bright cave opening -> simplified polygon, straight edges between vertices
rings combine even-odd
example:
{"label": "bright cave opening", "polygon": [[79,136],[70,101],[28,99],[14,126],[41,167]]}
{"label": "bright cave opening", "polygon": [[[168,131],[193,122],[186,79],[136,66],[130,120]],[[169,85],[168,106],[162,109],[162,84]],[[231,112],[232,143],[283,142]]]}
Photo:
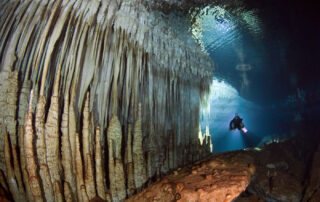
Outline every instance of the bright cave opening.
{"label": "bright cave opening", "polygon": [[[192,25],[190,29],[194,39],[198,42],[204,52],[214,59],[216,69],[213,73],[213,79],[208,100],[203,104],[200,116],[201,131],[205,131],[208,126],[213,145],[213,152],[222,152],[255,147],[260,149],[266,143],[278,142],[298,134],[298,128],[303,131],[303,124],[315,119],[320,110],[316,103],[319,102],[318,90],[314,81],[319,74],[316,60],[311,58],[317,55],[316,51],[319,40],[316,36],[320,29],[311,30],[314,24],[315,11],[310,2],[302,5],[297,2],[287,5],[287,10],[283,10],[286,6],[285,2],[263,1],[259,3],[247,2],[222,2],[204,7],[194,8],[189,11],[192,21]],[[240,115],[248,131],[245,135],[239,130],[228,130],[230,122],[236,114]],[[314,42],[301,43],[306,36],[310,37]],[[297,13],[293,14],[296,9]]]}

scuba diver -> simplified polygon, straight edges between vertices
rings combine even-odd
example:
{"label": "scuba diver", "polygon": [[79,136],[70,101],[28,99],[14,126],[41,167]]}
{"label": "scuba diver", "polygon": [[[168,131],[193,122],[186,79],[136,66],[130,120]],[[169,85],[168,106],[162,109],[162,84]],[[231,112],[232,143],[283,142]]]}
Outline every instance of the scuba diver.
{"label": "scuba diver", "polygon": [[238,116],[240,115],[236,114],[235,115],[235,116],[230,123],[230,130],[234,130],[237,129],[243,131],[245,133],[249,132],[248,131],[245,127],[242,121],[244,120]]}

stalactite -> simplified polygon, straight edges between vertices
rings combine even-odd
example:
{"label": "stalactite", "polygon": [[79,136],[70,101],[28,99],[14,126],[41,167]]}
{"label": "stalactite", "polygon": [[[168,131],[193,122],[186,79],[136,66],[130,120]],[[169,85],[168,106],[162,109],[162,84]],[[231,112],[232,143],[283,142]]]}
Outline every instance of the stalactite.
{"label": "stalactite", "polygon": [[32,122],[33,122],[32,105],[32,100],[33,94],[31,90],[31,92],[28,112],[25,119],[24,132],[24,146],[26,162],[26,166],[28,173],[29,181],[32,194],[35,201],[43,201],[40,184],[40,180],[37,171],[36,157],[34,152],[33,141],[34,132]]}
{"label": "stalactite", "polygon": [[[5,14],[7,14],[4,22],[0,33],[0,37],[6,39],[12,25],[14,21],[14,17],[11,17],[15,14],[15,10],[19,4],[19,2],[17,1],[12,4],[9,4],[8,9],[7,11],[10,12]],[[0,44],[0,50],[3,51],[4,41]]]}
{"label": "stalactite", "polygon": [[134,193],[135,189],[134,175],[133,166],[132,148],[132,139],[131,128],[131,124],[128,125],[128,129],[127,144],[125,154],[125,160],[127,175],[127,195],[130,196]]}
{"label": "stalactite", "polygon": [[[69,131],[68,129],[71,148],[72,158],[72,167],[74,168],[76,168],[76,154],[77,156],[76,149],[76,117],[74,107],[75,86],[75,85],[74,83],[71,89],[71,96],[69,108]],[[80,186],[79,189],[77,187],[77,192],[81,191],[80,190]],[[73,173],[76,174],[76,172]],[[80,194],[79,192],[78,195]],[[75,170],[77,169],[73,169]]]}
{"label": "stalactite", "polygon": [[[72,152],[74,154],[73,156],[77,156],[76,147],[76,130],[77,126],[76,121],[77,121],[76,114],[74,107],[76,92],[76,88],[78,81],[79,72],[79,68],[76,68],[71,89],[70,109],[69,110],[69,130],[70,140]],[[81,59],[84,43],[86,36],[88,27],[89,26],[85,25],[81,27],[80,35],[77,42],[78,50],[78,55],[72,61],[72,65],[76,65],[73,67],[79,67],[81,63]],[[78,180],[77,183],[77,191],[79,196],[81,197],[81,192],[80,187],[83,183],[80,185]],[[76,162],[76,157],[74,157],[73,162],[72,162],[75,168],[77,168]],[[81,175],[82,175],[81,179],[83,182],[83,174],[81,170]],[[81,165],[82,167],[82,163],[81,161]],[[76,174],[77,176],[77,171]]]}
{"label": "stalactite", "polygon": [[[31,2],[31,6],[30,4],[28,11],[27,9],[28,17],[27,22],[29,22],[29,26],[25,26],[18,45],[17,50],[18,59],[18,63],[22,61],[22,60],[25,55],[27,50],[28,44],[31,40],[32,34],[36,28],[36,24],[38,23],[44,12],[47,5],[44,1],[40,5],[40,2]],[[27,65],[27,69],[26,74],[27,76],[31,67],[30,66],[32,65]],[[22,65],[22,67],[18,64],[18,66],[24,73],[23,68],[25,68],[25,65]],[[35,50],[35,49],[36,48],[32,49]]]}
{"label": "stalactite", "polygon": [[[6,52],[5,57],[4,55],[3,67],[2,71],[4,72],[5,71],[10,72],[13,70],[13,66],[17,58],[15,54],[15,49],[19,40],[19,38],[21,34],[24,23],[19,23],[15,31],[10,39],[8,46],[8,50]],[[24,20],[26,19],[24,18],[23,18]]]}
{"label": "stalactite", "polygon": [[[115,56],[113,86],[112,92],[113,104],[113,114],[111,118],[107,132],[109,153],[109,169],[110,189],[113,202],[114,201],[120,201],[126,199],[126,192],[124,172],[121,154],[122,136],[121,124],[117,116],[117,89],[118,85],[117,85],[119,73],[120,64],[120,60],[121,54],[118,52]],[[115,50],[122,51],[117,49],[117,47],[121,47],[122,40],[117,38],[116,42],[114,46]],[[121,34],[121,30],[120,31]]]}
{"label": "stalactite", "polygon": [[96,128],[95,145],[95,159],[96,177],[96,182],[97,192],[98,196],[104,200],[110,199],[110,196],[106,196],[108,195],[106,186],[105,181],[105,173],[103,167],[103,160],[102,156],[101,143],[100,128],[98,127]]}
{"label": "stalactite", "polygon": [[[23,197],[30,201],[89,201],[97,195],[104,200],[110,200],[110,193],[113,201],[121,201],[141,188],[149,179],[154,177],[157,171],[166,172],[196,159],[196,151],[187,148],[197,147],[195,130],[195,122],[200,121],[192,114],[198,114],[198,100],[204,93],[209,85],[212,67],[207,57],[182,40],[168,23],[163,16],[147,9],[140,0],[98,1],[63,0],[53,1],[6,0],[0,3],[0,54],[1,60],[0,71],[0,170],[3,174],[2,187],[6,186],[5,181],[16,180],[7,189],[15,197]],[[31,86],[34,94],[33,101],[29,106],[28,115],[35,113],[35,134],[22,129],[28,125],[24,120]],[[12,143],[4,149],[6,129],[9,134],[7,143]],[[106,169],[109,173],[110,192],[106,184]],[[35,138],[35,147],[32,154],[30,141]],[[138,105],[138,114],[132,113]],[[125,150],[124,163],[121,154]],[[94,140],[94,130],[97,125],[96,134]],[[105,130],[108,125],[107,134],[103,136]],[[123,140],[127,145],[122,148]],[[200,147],[207,154],[206,148]],[[33,129],[28,120],[29,128]],[[135,121],[131,130],[131,123]],[[81,134],[76,133],[82,130]]]}
{"label": "stalactite", "polygon": [[[44,47],[48,37],[49,31],[52,25],[52,23],[57,12],[60,4],[61,4],[61,0],[59,0],[54,2],[54,8],[53,8],[48,21],[41,36],[40,42],[38,45],[34,62],[34,67],[32,68],[39,68],[40,63],[42,58],[43,51],[45,50]],[[51,56],[55,43],[59,36],[59,30],[54,31],[57,34],[53,34],[54,38],[50,39],[50,48],[47,49],[49,50],[46,55],[45,62],[42,79],[40,91],[40,96],[44,95],[44,86],[47,74],[48,67]],[[58,29],[62,29],[62,23],[60,22],[57,27]]]}
{"label": "stalactite", "polygon": [[147,180],[146,171],[146,162],[145,162],[143,150],[142,145],[142,134],[141,115],[141,103],[139,103],[138,106],[138,118],[135,123],[134,126],[133,148],[133,161],[134,173],[134,177],[135,187],[137,188],[141,188]]}

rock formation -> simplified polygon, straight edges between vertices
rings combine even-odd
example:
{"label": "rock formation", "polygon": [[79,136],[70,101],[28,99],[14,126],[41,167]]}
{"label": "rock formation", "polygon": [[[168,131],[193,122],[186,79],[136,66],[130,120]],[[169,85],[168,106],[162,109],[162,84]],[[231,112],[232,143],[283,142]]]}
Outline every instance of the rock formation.
{"label": "rock formation", "polygon": [[255,171],[252,158],[248,158],[248,156],[235,153],[231,153],[224,157],[223,159],[218,156],[213,156],[205,160],[175,171],[172,174],[157,182],[145,189],[140,193],[131,197],[127,201],[179,201],[183,202],[198,201],[231,201],[246,189]]}
{"label": "rock formation", "polygon": [[[196,157],[190,147],[196,147],[199,109],[200,100],[208,91],[214,64],[209,57],[198,50],[196,43],[179,35],[177,30],[165,18],[161,12],[150,9],[145,1],[137,0],[92,0],[57,0],[6,0],[0,2],[0,154],[0,184],[6,195],[16,201],[87,201],[99,197],[106,200],[121,201],[144,187],[150,181],[180,166],[199,160],[200,156]],[[211,152],[206,150],[201,156],[205,156]],[[32,89],[33,95],[29,93]]]}
{"label": "rock formation", "polygon": [[[266,145],[263,151],[239,151],[213,156],[192,166],[191,164],[209,155],[212,149],[209,131],[198,139],[200,101],[208,91],[213,71],[213,63],[208,55],[203,54],[194,41],[187,37],[186,31],[176,30],[164,14],[156,10],[181,6],[185,8],[190,4],[203,3],[207,0],[181,1],[101,0],[1,0],[0,6],[0,200],[18,201],[86,201],[93,200],[122,201],[131,196],[127,201],[160,200],[166,201],[173,200],[187,201],[215,199],[219,201],[230,201],[246,189],[237,200],[299,201],[319,201],[319,148],[315,154],[311,148],[301,145],[306,140],[290,140],[278,145]],[[146,186],[172,170],[173,174],[138,193]],[[307,150],[296,152],[300,146]]]}
{"label": "rock formation", "polygon": [[133,148],[133,164],[134,176],[133,176],[135,184],[135,188],[141,188],[147,180],[146,169],[146,162],[144,158],[144,156],[142,144],[142,136],[141,109],[141,103],[139,103],[138,108],[138,118],[135,123],[134,126]]}
{"label": "rock formation", "polygon": [[174,200],[181,201],[208,201],[212,200],[217,201],[255,202],[272,201],[319,201],[319,138],[311,138],[306,135],[303,137],[295,137],[279,143],[266,144],[261,150],[251,149],[228,152],[212,155],[203,160],[176,170],[165,178],[154,183],[139,193],[130,197],[127,201],[170,201]]}
{"label": "rock formation", "polygon": [[279,143],[273,143],[265,145],[261,151],[249,150],[245,152],[254,159],[254,164],[256,168],[255,174],[252,178],[252,180],[245,193],[243,193],[237,201],[247,201],[255,198],[255,201],[318,201],[320,196],[316,194],[320,187],[317,184],[319,173],[318,153],[316,149],[319,142],[318,138],[312,134],[306,134],[303,136],[298,136]]}

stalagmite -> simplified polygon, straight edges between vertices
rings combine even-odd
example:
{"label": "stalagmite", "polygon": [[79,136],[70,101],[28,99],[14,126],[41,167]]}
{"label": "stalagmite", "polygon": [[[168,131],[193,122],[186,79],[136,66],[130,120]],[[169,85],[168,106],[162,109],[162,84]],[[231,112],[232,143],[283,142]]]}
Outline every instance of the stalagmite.
{"label": "stalagmite", "polygon": [[64,103],[64,110],[62,115],[61,128],[62,135],[61,140],[62,159],[61,159],[64,172],[65,179],[65,183],[64,184],[68,183],[68,187],[71,186],[71,190],[73,190],[69,193],[73,196],[75,196],[76,192],[76,183],[74,174],[73,170],[73,166],[72,161],[73,163],[72,157],[72,153],[70,141],[69,136],[69,129],[68,131],[69,123],[69,111],[68,113],[69,107],[69,95],[67,91],[65,98]]}
{"label": "stalagmite", "polygon": [[6,170],[4,154],[4,143],[3,134],[7,131],[10,136],[10,142],[12,148],[16,149],[17,140],[16,135],[16,115],[17,103],[18,81],[18,71],[13,71],[13,73],[10,69],[2,69],[0,76],[0,97],[1,95],[0,102],[0,134],[1,132],[0,139],[0,168],[5,172]]}
{"label": "stalagmite", "polygon": [[55,181],[54,185],[55,189],[55,201],[57,202],[61,202],[65,201],[63,199],[63,194],[62,194],[60,186],[58,181]]}
{"label": "stalagmite", "polygon": [[45,109],[46,101],[44,96],[40,96],[38,100],[38,101],[36,109],[36,118],[35,122],[37,138],[36,142],[38,161],[40,167],[39,172],[39,174],[42,180],[42,184],[44,188],[44,193],[45,197],[48,202],[53,202],[54,200],[53,184],[51,182],[51,177],[47,163],[46,150],[44,127],[45,117]]}
{"label": "stalagmite", "polygon": [[[74,45],[76,49],[74,54],[77,54],[76,52],[78,52],[78,57],[80,58],[74,57],[76,56],[72,57],[71,66],[75,67],[76,68],[73,76],[72,87],[71,85],[70,95],[69,116],[69,135],[72,153],[73,153],[73,159],[72,163],[74,168],[78,167],[76,165],[76,144],[77,120],[76,113],[74,106],[76,93],[76,89],[78,82],[79,72],[79,68],[77,68],[80,64],[83,46],[84,46],[84,41],[85,37],[82,35],[86,35],[83,33],[87,31],[87,25],[86,25],[78,27],[80,28],[81,30],[78,38]],[[77,191],[79,196],[81,196],[80,187],[77,187]]]}
{"label": "stalagmite", "polygon": [[20,155],[20,159],[22,174],[23,180],[25,187],[26,192],[26,196],[29,201],[34,201],[30,186],[29,181],[28,182],[29,177],[27,172],[26,163],[25,153],[24,146],[24,126],[19,126],[19,132],[20,130],[19,137],[19,141]]}
{"label": "stalagmite", "polygon": [[6,101],[6,97],[5,94],[7,86],[7,73],[5,72],[1,72],[0,75],[0,134],[1,132],[0,139],[0,168],[5,174],[6,168],[5,164],[4,147],[4,133],[6,132],[4,118],[4,109]]}
{"label": "stalagmite", "polygon": [[34,88],[34,93],[33,94],[34,96],[32,105],[33,107],[33,113],[37,114],[36,113],[36,110],[39,97],[38,96],[38,86],[37,84]]}
{"label": "stalagmite", "polygon": [[141,103],[139,103],[138,108],[138,117],[134,125],[134,129],[133,146],[133,161],[134,173],[134,177],[135,187],[137,188],[141,188],[147,180],[146,171],[146,162],[145,162],[143,150],[142,145],[142,134],[141,115]]}
{"label": "stalagmite", "polygon": [[18,159],[19,161],[19,159],[17,151],[17,148],[12,148],[12,152],[13,160],[14,169],[15,177],[18,185],[19,193],[20,191],[20,196],[23,198],[25,198],[25,194],[22,178],[20,166]]}
{"label": "stalagmite", "polygon": [[20,195],[17,183],[15,179],[14,173],[14,169],[12,165],[11,164],[10,144],[10,142],[9,137],[7,133],[5,133],[4,136],[4,147],[5,159],[7,175],[7,182],[8,180],[9,189],[13,196],[15,201],[22,201],[23,199]]}
{"label": "stalagmite", "polygon": [[[61,178],[60,180],[62,170],[61,166],[59,142],[60,141],[59,136],[60,138],[59,129],[59,99],[58,94],[60,75],[60,70],[61,66],[59,66],[57,72],[53,89],[53,94],[51,98],[51,102],[46,123],[45,126],[45,134],[46,154],[47,162],[50,173],[51,179],[53,186],[56,180],[60,185]],[[40,94],[41,96],[41,91]]]}
{"label": "stalagmite", "polygon": [[89,202],[89,200],[88,196],[86,192],[86,189],[84,185],[83,186],[82,184],[81,189],[82,202]]}
{"label": "stalagmite", "polygon": [[126,195],[125,180],[122,160],[121,159],[121,141],[122,137],[121,126],[117,116],[113,115],[110,120],[110,124],[107,131],[108,138],[109,158],[109,172],[110,186],[110,190],[113,202],[114,201],[120,201],[124,199],[125,199]]}
{"label": "stalagmite", "polygon": [[9,133],[11,142],[12,148],[15,148],[17,143],[16,132],[16,127],[17,123],[16,118],[17,102],[18,98],[18,71],[14,71],[9,73],[8,83],[8,87],[6,96],[7,102],[5,105],[5,121],[8,133]]}
{"label": "stalagmite", "polygon": [[148,179],[152,178],[153,174],[152,173],[152,152],[149,151],[147,154],[147,169]]}
{"label": "stalagmite", "polygon": [[[181,37],[166,16],[149,9],[145,1],[116,0],[109,1],[91,0],[59,0],[55,1],[45,0],[8,0],[0,2],[0,171],[4,176],[0,180],[1,186],[7,189],[14,198],[23,198],[23,201],[89,201],[96,196],[109,201],[120,201],[140,190],[149,179],[154,177],[157,170],[159,175],[171,169],[191,162],[189,156],[196,156],[195,151],[187,148],[196,146],[195,126],[199,120],[191,115],[199,113],[199,100],[207,91],[211,78],[212,64],[207,56],[198,51],[195,45]],[[35,134],[29,119],[24,120],[26,111],[29,118],[35,113]],[[29,92],[32,87],[34,94],[32,104],[28,104]],[[142,144],[143,137],[148,140],[146,144]],[[138,107],[138,115],[133,111]],[[4,140],[6,131],[8,140]],[[110,191],[106,186],[110,182]],[[126,155],[123,161],[123,151]],[[148,156],[146,162],[144,154]]]}
{"label": "stalagmite", "polygon": [[93,160],[92,158],[93,152],[91,141],[92,137],[91,136],[91,132],[89,128],[89,114],[90,116],[89,109],[89,91],[86,96],[85,107],[84,105],[83,116],[83,120],[82,141],[83,155],[85,171],[85,181],[86,191],[88,196],[90,200],[94,198],[96,194],[95,187],[93,169],[92,164]]}
{"label": "stalagmite", "polygon": [[173,169],[174,167],[174,141],[173,137],[174,139],[174,135],[171,131],[169,134],[169,138],[168,153],[168,157],[169,169]]}
{"label": "stalagmite", "polygon": [[[5,117],[5,120],[14,124],[7,128],[9,129],[10,127],[11,134],[10,138],[12,147],[12,152],[14,167],[14,171],[18,185],[21,197],[24,198],[25,196],[24,188],[22,180],[20,165],[18,161],[19,159],[17,151],[18,147],[17,143],[16,128],[16,106],[17,102],[18,84],[18,73],[19,72],[15,71],[14,76],[11,80],[10,83],[11,83],[10,88],[8,91],[7,100],[12,103],[11,104],[7,104],[11,107],[6,107],[6,111],[7,109],[9,117]],[[21,117],[23,121],[24,119],[24,115],[27,109],[28,99],[28,98],[24,99],[21,100],[24,102],[25,108],[24,113]],[[25,91],[26,95],[30,92]],[[18,118],[20,118],[19,115]],[[19,108],[20,110],[20,105]]]}
{"label": "stalagmite", "polygon": [[78,201],[83,201],[82,197],[82,192],[81,188],[84,187],[84,189],[85,189],[83,177],[83,168],[81,155],[80,148],[79,134],[77,133],[76,132],[75,139],[75,147],[76,145],[75,152],[75,161],[76,179],[77,193]]}
{"label": "stalagmite", "polygon": [[[117,100],[118,96],[117,91],[118,83],[117,85],[120,68],[120,59],[121,55],[119,53],[122,50],[117,50],[118,54],[115,55],[114,72],[112,95],[113,100],[112,105],[113,114],[110,120],[108,129],[107,130],[108,145],[109,151],[108,150],[109,156],[109,168],[110,190],[113,201],[120,201],[126,199],[126,190],[124,172],[121,153],[122,137],[122,131],[120,122],[117,116]],[[121,47],[122,41],[120,37],[115,43],[113,48]],[[121,29],[120,32],[122,35]]]}
{"label": "stalagmite", "polygon": [[[83,125],[82,134],[83,152],[83,158],[85,159],[87,155],[91,155],[92,148],[90,147],[91,145],[91,135],[89,127],[89,114],[90,116],[89,109],[89,91],[86,96],[86,99],[83,111]],[[87,162],[85,162],[85,167],[87,167]]]}
{"label": "stalagmite", "polygon": [[18,119],[19,126],[25,125],[24,124],[24,118],[26,111],[27,113],[28,107],[29,94],[31,86],[31,82],[29,80],[25,80],[23,83],[23,84],[20,91],[19,102]]}
{"label": "stalagmite", "polygon": [[9,192],[9,187],[8,189],[7,183],[5,179],[4,173],[0,170],[0,184],[5,191]]}
{"label": "stalagmite", "polygon": [[71,202],[75,200],[74,198],[73,200],[72,192],[69,184],[67,183],[69,182],[64,182],[64,197],[66,202]]}
{"label": "stalagmite", "polygon": [[134,193],[135,187],[134,176],[133,165],[132,148],[132,139],[131,128],[131,124],[128,124],[128,129],[127,144],[125,154],[125,160],[127,175],[127,192],[128,196],[132,195]]}
{"label": "stalagmite", "polygon": [[[74,107],[75,86],[75,85],[72,86],[71,91],[69,110],[69,119],[68,117],[69,123],[69,129],[68,131],[69,135],[69,139],[71,147],[72,159],[72,166],[74,169],[73,173],[76,174],[75,170],[76,170],[76,149],[76,119]],[[77,191],[80,191],[80,189],[77,189]]]}
{"label": "stalagmite", "polygon": [[96,128],[95,145],[95,159],[96,177],[96,182],[97,192],[98,196],[104,200],[107,200],[107,195],[106,191],[107,191],[105,183],[105,172],[103,168],[103,160],[102,156],[101,143],[100,128],[98,127]]}
{"label": "stalagmite", "polygon": [[94,180],[95,180],[93,172],[91,156],[88,153],[85,160],[87,162],[86,165],[87,165],[86,169],[85,182],[86,190],[89,200],[93,199],[96,195],[95,185]]}
{"label": "stalagmite", "polygon": [[41,190],[40,181],[37,171],[37,167],[34,150],[33,144],[33,140],[34,132],[32,123],[33,119],[32,108],[32,100],[33,94],[31,90],[31,92],[29,104],[29,108],[28,112],[26,116],[24,128],[24,146],[26,162],[26,166],[28,173],[29,181],[32,194],[35,201],[43,201]]}
{"label": "stalagmite", "polygon": [[5,177],[2,171],[0,169],[0,184],[3,189],[7,192],[9,192],[10,191],[7,184]]}

